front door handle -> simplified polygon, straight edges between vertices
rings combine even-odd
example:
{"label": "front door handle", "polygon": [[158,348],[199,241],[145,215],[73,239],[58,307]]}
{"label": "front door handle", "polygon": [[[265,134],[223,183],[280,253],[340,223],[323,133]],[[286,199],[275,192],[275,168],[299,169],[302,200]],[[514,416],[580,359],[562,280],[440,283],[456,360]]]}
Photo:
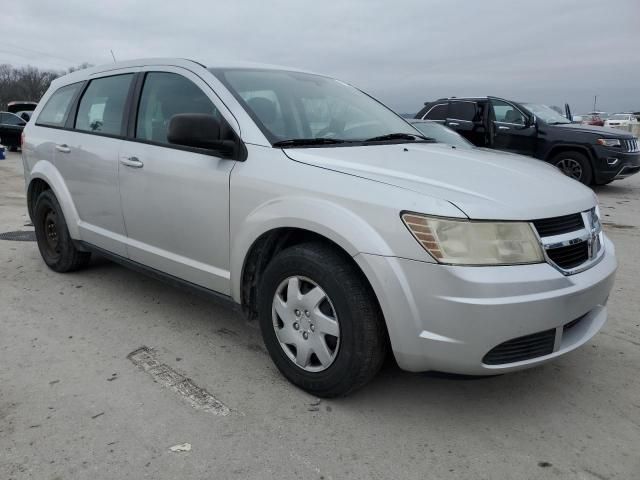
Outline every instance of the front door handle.
{"label": "front door handle", "polygon": [[449,122],[449,124],[447,125],[452,126],[459,126],[459,123],[453,122]]}
{"label": "front door handle", "polygon": [[65,144],[57,144],[55,147],[55,148],[58,152],[65,153],[70,153],[71,149]]}
{"label": "front door handle", "polygon": [[498,126],[498,129],[501,130],[510,130],[510,128],[506,126]]}
{"label": "front door handle", "polygon": [[126,166],[133,168],[142,168],[144,164],[143,163],[143,162],[136,157],[134,156],[130,156],[132,157],[121,157],[120,159],[120,163]]}

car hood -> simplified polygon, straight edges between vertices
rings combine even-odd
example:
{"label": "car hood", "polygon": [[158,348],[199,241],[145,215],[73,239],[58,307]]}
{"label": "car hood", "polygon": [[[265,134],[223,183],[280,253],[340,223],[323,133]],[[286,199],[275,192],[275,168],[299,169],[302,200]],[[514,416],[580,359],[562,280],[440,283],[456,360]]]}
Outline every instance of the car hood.
{"label": "car hood", "polygon": [[631,138],[634,136],[629,133],[626,133],[619,130],[603,127],[591,125],[573,124],[559,124],[557,125],[549,125],[553,128],[566,129],[592,134],[605,135],[609,138]]}
{"label": "car hood", "polygon": [[475,149],[456,149],[444,144],[396,144],[346,147],[284,149],[287,156],[293,160],[307,164],[392,185],[453,203],[471,219],[524,220],[553,217],[587,210],[596,204],[595,195],[590,189],[560,173],[557,169],[541,161],[522,156]]}

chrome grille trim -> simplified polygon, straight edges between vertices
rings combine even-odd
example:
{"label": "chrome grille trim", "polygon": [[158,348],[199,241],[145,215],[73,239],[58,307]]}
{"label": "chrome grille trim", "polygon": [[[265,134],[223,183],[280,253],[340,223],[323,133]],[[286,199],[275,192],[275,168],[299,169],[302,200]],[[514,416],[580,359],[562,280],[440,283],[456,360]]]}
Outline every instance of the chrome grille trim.
{"label": "chrome grille trim", "polygon": [[624,151],[630,153],[635,153],[640,152],[640,145],[638,141],[638,138],[634,138],[630,140],[626,139],[622,141]]}
{"label": "chrome grille trim", "polygon": [[[565,275],[572,275],[587,270],[599,262],[602,258],[604,254],[604,236],[598,215],[595,207],[587,211],[581,212],[584,227],[578,230],[557,235],[549,236],[540,236],[533,222],[530,224],[538,239],[544,255],[545,261]],[[549,254],[549,250],[578,244],[587,242],[587,259],[582,263],[572,268],[564,268],[554,262]]]}

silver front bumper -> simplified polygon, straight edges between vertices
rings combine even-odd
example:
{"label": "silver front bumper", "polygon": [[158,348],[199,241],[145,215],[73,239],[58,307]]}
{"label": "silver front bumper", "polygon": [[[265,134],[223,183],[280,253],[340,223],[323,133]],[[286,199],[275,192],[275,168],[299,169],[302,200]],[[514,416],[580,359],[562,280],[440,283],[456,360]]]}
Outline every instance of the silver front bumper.
{"label": "silver front bumper", "polygon": [[[392,257],[359,254],[355,258],[371,282],[380,302],[386,321],[395,357],[401,368],[411,371],[435,370],[466,374],[489,374],[527,368],[559,356],[585,343],[603,326],[606,320],[606,302],[613,284],[617,265],[613,244],[604,236],[604,254],[600,261],[587,270],[571,276],[564,275],[547,263],[531,265],[492,267],[455,267]],[[557,329],[556,341],[550,354],[519,362],[496,365],[484,364],[483,359],[488,352],[503,342],[550,329]],[[581,317],[581,321],[565,333],[563,326]]]}

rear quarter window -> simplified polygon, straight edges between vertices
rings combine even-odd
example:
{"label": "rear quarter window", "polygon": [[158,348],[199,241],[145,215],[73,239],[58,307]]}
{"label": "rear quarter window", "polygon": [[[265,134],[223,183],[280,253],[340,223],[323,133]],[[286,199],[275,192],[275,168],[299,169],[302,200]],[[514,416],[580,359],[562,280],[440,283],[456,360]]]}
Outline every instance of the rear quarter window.
{"label": "rear quarter window", "polygon": [[60,88],[50,97],[39,115],[36,123],[40,125],[60,127],[64,127],[74,97],[81,87],[83,82],[68,85]]}

